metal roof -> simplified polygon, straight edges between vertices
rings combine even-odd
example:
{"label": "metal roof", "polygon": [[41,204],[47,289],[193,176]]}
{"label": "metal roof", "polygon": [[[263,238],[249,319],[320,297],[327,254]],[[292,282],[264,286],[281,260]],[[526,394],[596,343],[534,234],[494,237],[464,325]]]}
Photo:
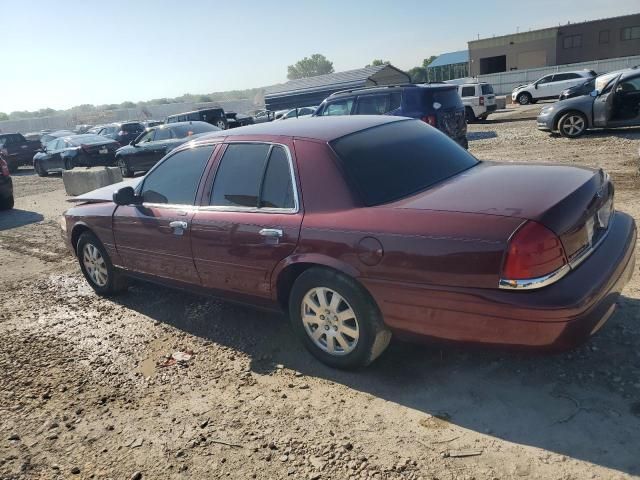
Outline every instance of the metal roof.
{"label": "metal roof", "polygon": [[[328,88],[345,89],[364,86],[368,81],[373,84],[377,84],[376,77],[383,77],[386,70],[394,74],[407,74],[391,65],[381,65],[379,66],[373,66],[352,70],[299,79],[289,81],[283,84],[268,87],[265,91],[265,97],[290,95],[301,92],[311,92],[319,90],[324,90]],[[407,75],[408,81],[411,81]]]}
{"label": "metal roof", "polygon": [[446,53],[439,56],[431,63],[429,64],[427,68],[457,64],[469,62],[469,54],[468,50],[462,50],[458,51]]}

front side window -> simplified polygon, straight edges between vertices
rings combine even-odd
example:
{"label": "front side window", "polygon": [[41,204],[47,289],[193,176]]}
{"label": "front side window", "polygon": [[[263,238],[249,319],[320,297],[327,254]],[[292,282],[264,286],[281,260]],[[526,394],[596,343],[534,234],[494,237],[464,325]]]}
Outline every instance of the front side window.
{"label": "front side window", "polygon": [[323,116],[348,115],[350,115],[352,109],[353,103],[353,99],[347,99],[343,100],[337,101],[327,104],[322,113]]}
{"label": "front side window", "polygon": [[240,143],[228,145],[217,171],[209,205],[221,207],[238,207],[255,209],[264,208],[290,209],[295,206],[291,173],[289,161],[286,151],[282,146],[263,144],[244,144]]}
{"label": "front side window", "polygon": [[154,141],[158,141],[167,140],[171,139],[172,137],[171,129],[167,128],[159,128],[155,130],[155,134]]}
{"label": "front side window", "polygon": [[412,195],[478,164],[474,157],[446,136],[418,120],[402,120],[359,131],[331,142],[332,147],[339,157],[349,182],[361,196],[365,204],[369,206],[386,203]]}
{"label": "front side window", "polygon": [[205,146],[180,151],[169,157],[149,173],[144,181],[141,192],[144,202],[149,203],[183,205],[193,205],[199,184],[205,168],[215,146]]}
{"label": "front side window", "polygon": [[154,139],[155,130],[150,130],[142,135],[137,142],[139,144],[150,142],[152,142]]}
{"label": "front side window", "polygon": [[552,82],[553,78],[553,75],[550,75],[543,77],[538,81],[538,85],[544,84]]}

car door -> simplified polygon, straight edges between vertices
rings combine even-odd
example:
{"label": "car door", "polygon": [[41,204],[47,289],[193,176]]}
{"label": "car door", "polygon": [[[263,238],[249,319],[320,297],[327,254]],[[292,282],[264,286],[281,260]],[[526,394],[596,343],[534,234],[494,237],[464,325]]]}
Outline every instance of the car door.
{"label": "car door", "polygon": [[45,170],[49,171],[50,170],[62,169],[64,166],[61,154],[65,147],[66,147],[66,143],[64,139],[59,138],[52,141],[47,144],[46,153],[44,160],[41,164]]}
{"label": "car door", "polygon": [[541,78],[536,84],[536,88],[533,89],[531,93],[533,94],[534,98],[547,98],[553,96],[552,90],[553,88],[552,84],[554,75],[548,75]]}
{"label": "car door", "polygon": [[291,144],[250,143],[231,143],[227,145],[218,163],[210,194],[205,190],[203,202],[195,216],[192,225],[192,240],[195,264],[205,287],[245,297],[270,299],[271,275],[277,264],[293,253],[297,245],[303,214],[299,199]]}
{"label": "car door", "polygon": [[613,112],[610,118],[610,126],[632,126],[640,124],[640,75],[620,79],[614,90]]}
{"label": "car door", "polygon": [[166,128],[157,128],[155,131],[155,135],[153,140],[147,147],[147,153],[144,158],[144,169],[149,170],[160,160],[166,155],[167,149],[174,146],[176,138],[175,133],[172,128],[164,127]]}
{"label": "car door", "polygon": [[150,163],[148,157],[151,156],[153,141],[156,133],[156,129],[150,129],[137,138],[131,149],[127,150],[127,161],[130,169],[135,171],[142,170],[149,170],[148,164]]}
{"label": "car door", "polygon": [[[597,95],[593,102],[593,124],[597,127],[606,127],[613,116],[614,110],[615,92],[620,76],[618,76],[609,81],[609,82],[604,88],[602,92]],[[597,82],[596,83],[596,87],[598,87]]]}
{"label": "car door", "polygon": [[214,149],[213,145],[194,148],[176,152],[147,174],[137,191],[142,203],[136,205],[118,206],[113,215],[113,232],[117,250],[125,268],[134,272],[184,283],[200,284],[200,279],[194,265],[191,246],[191,222],[196,208],[195,203],[203,174]]}

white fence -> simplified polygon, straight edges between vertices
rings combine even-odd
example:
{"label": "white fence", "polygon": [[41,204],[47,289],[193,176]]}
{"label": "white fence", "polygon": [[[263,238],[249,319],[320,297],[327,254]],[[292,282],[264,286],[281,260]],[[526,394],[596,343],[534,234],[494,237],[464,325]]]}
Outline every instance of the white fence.
{"label": "white fence", "polygon": [[487,82],[493,85],[494,90],[497,95],[509,95],[516,86],[529,83],[538,79],[543,76],[548,74],[562,71],[587,69],[596,71],[598,74],[632,67],[640,64],[640,56],[636,56],[610,59],[546,67],[498,73],[478,76],[477,81]]}
{"label": "white fence", "polygon": [[111,110],[84,112],[73,115],[66,113],[47,117],[0,121],[0,132],[15,132],[22,133],[37,132],[44,129],[73,129],[76,124],[104,124],[118,121],[135,120],[144,120],[148,118],[163,120],[169,115],[190,111],[206,107],[221,107],[230,112],[245,113],[257,108],[252,99],[242,99],[207,103],[177,103],[149,106],[138,108]]}

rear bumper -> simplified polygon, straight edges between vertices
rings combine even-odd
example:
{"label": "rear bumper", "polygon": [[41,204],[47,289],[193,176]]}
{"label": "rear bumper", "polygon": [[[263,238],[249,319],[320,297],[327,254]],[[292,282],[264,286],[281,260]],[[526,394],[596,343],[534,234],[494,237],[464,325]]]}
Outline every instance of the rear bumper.
{"label": "rear bumper", "polygon": [[546,349],[566,349],[582,343],[600,328],[613,312],[617,298],[633,274],[635,262],[636,226],[631,216],[617,212],[614,217],[607,238],[591,256],[572,272],[554,284],[538,290],[521,292],[489,289],[432,287],[412,284],[403,284],[367,279],[361,279],[378,303],[387,324],[397,336],[515,347]]}
{"label": "rear bumper", "polygon": [[13,196],[13,186],[11,177],[0,176],[0,198],[7,199]]}

